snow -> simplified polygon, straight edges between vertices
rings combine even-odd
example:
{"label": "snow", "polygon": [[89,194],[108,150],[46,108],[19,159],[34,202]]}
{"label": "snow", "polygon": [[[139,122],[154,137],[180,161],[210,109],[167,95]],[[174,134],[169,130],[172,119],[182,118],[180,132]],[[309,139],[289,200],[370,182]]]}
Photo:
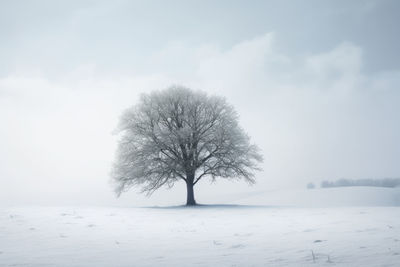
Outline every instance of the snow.
{"label": "snow", "polygon": [[400,188],[366,187],[338,187],[336,188],[310,189],[276,190],[268,192],[259,192],[244,196],[236,200],[232,199],[231,203],[245,204],[250,205],[268,205],[283,206],[310,207],[329,207],[352,206],[400,206]]}
{"label": "snow", "polygon": [[[303,207],[308,200],[301,200],[299,207],[289,207],[269,205],[274,198],[266,194],[247,197],[237,201],[240,205],[207,205],[195,207],[146,207],[16,207],[0,208],[0,266],[398,266],[400,261],[400,207],[396,206],[396,190],[385,191],[387,199],[373,203],[361,203],[365,194],[380,196],[382,190],[374,188],[347,188],[323,191],[306,191],[314,202],[322,195],[326,197],[353,194],[360,205],[351,207],[349,206]],[[254,200],[264,205],[258,206],[249,205]]]}

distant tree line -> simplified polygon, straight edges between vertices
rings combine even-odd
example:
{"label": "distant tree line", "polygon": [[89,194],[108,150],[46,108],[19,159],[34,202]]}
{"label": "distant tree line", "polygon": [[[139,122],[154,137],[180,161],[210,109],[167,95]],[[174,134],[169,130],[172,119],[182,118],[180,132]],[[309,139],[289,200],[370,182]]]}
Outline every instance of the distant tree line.
{"label": "distant tree line", "polygon": [[396,187],[400,187],[400,178],[395,178],[373,179],[342,179],[344,178],[331,182],[332,181],[322,181],[321,184],[321,188],[339,187],[356,186],[363,186],[384,187],[392,188]]}

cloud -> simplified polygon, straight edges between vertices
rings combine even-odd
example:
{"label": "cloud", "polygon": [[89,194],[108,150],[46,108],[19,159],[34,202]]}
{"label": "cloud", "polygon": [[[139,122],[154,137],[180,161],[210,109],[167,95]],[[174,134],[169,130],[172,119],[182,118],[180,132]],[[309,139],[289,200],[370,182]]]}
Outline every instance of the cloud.
{"label": "cloud", "polygon": [[366,75],[363,71],[363,49],[349,42],[340,43],[330,51],[316,54],[289,56],[279,51],[279,43],[274,34],[269,33],[265,35],[243,42],[200,61],[197,76],[200,86],[211,89],[218,88],[220,93],[227,96],[239,110],[245,128],[265,152],[267,160],[259,180],[267,186],[276,184],[287,185],[299,185],[307,180],[317,180],[344,177],[372,177],[399,176],[400,169],[395,162],[396,154],[400,154],[400,145],[395,136],[400,136],[400,126],[396,121],[400,109],[396,103],[400,100],[399,81],[399,71],[382,71]]}
{"label": "cloud", "polygon": [[[341,43],[329,51],[316,54],[290,56],[280,50],[279,40],[274,33],[268,33],[224,49],[215,44],[189,45],[183,42],[170,43],[163,50],[153,53],[144,71],[129,74],[99,73],[95,64],[84,64],[57,79],[51,79],[41,74],[16,73],[0,79],[0,118],[2,125],[0,136],[0,188],[3,201],[25,201],[42,198],[44,202],[51,200],[68,203],[75,201],[81,203],[115,203],[108,182],[108,174],[115,147],[115,136],[111,135],[122,110],[135,103],[140,93],[165,87],[172,83],[180,83],[225,96],[235,105],[241,116],[242,125],[264,152],[266,159],[263,172],[258,175],[259,183],[257,190],[283,186],[302,186],[311,181],[317,182],[322,179],[346,177],[353,178],[395,176],[400,175],[400,168],[396,161],[400,152],[398,114],[400,71],[384,71],[366,75],[363,71],[363,48],[348,42]],[[221,186],[227,186],[223,182],[211,187],[203,181],[198,191],[199,197],[218,197]],[[179,201],[179,196],[171,198],[171,192],[161,192],[153,197],[152,201]],[[252,190],[239,183],[229,184],[230,192]],[[120,201],[127,203],[133,199],[138,203],[146,203],[139,197],[134,195]]]}

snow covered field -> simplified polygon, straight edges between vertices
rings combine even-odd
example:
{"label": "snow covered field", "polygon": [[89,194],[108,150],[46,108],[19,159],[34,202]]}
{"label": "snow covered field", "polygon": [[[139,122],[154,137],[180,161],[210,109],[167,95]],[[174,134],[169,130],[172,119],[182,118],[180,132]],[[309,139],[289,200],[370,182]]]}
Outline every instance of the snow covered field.
{"label": "snow covered field", "polygon": [[393,206],[321,207],[308,208],[300,207],[292,207],[229,205],[211,205],[191,208],[181,207],[151,208],[79,207],[13,207],[0,209],[0,266],[400,266],[400,207]]}

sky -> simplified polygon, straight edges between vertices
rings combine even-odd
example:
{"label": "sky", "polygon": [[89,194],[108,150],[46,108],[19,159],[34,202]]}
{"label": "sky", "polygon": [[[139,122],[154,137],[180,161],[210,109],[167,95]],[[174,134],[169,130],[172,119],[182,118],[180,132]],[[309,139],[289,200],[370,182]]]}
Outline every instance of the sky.
{"label": "sky", "polygon": [[400,37],[398,33],[400,2],[393,0],[335,1],[75,1],[2,1],[0,7],[0,205],[156,205],[185,203],[184,184],[177,184],[173,189],[156,192],[150,199],[133,190],[116,199],[109,176],[118,138],[113,132],[123,111],[137,102],[140,94],[178,84],[224,96],[233,104],[240,115],[240,123],[264,155],[263,171],[257,173],[257,185],[249,186],[244,182],[219,181],[213,184],[206,180],[199,182],[195,189],[198,201],[216,203],[235,195],[286,188],[305,188],[306,183],[343,178],[369,178],[400,177],[400,87]]}

